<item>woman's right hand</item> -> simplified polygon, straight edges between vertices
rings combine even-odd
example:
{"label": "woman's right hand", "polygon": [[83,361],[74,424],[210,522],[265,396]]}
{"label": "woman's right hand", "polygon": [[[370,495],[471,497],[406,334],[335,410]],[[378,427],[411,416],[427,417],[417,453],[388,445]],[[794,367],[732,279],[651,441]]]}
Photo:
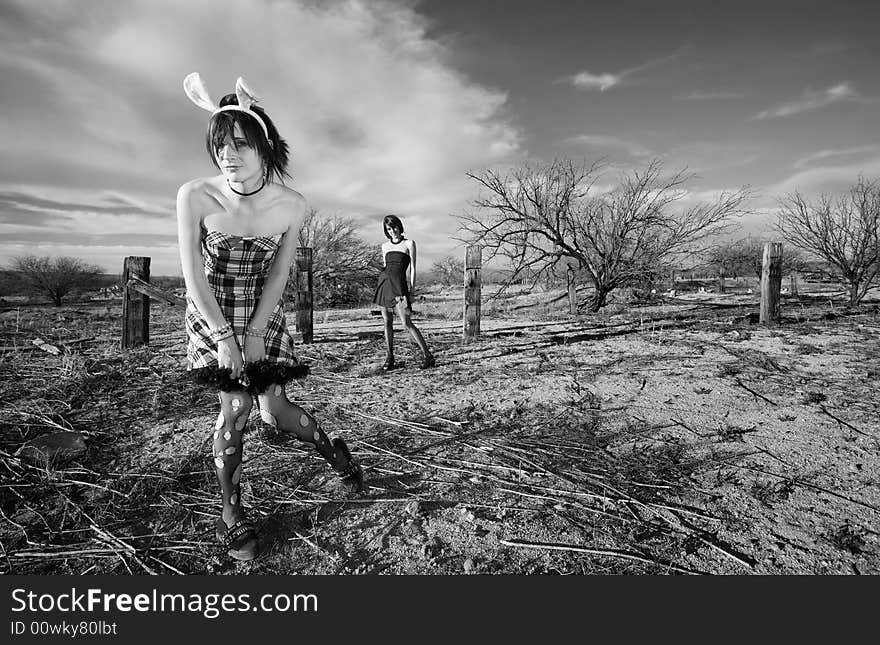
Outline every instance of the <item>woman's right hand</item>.
{"label": "woman's right hand", "polygon": [[230,337],[222,340],[217,343],[218,351],[218,362],[220,368],[226,368],[230,370],[232,379],[238,379],[241,373],[243,362],[242,354],[235,337]]}

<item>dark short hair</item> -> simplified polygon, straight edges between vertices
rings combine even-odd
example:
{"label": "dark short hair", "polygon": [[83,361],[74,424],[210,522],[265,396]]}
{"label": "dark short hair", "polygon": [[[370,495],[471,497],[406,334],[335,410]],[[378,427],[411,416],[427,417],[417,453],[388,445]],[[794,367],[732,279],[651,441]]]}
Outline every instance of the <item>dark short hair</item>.
{"label": "dark short hair", "polygon": [[[248,145],[256,149],[261,158],[266,162],[268,179],[275,177],[283,184],[285,176],[290,177],[287,168],[289,161],[289,147],[265,111],[260,106],[251,106],[251,110],[259,115],[265,124],[269,135],[269,141],[260,125],[250,114],[235,110],[230,110],[216,113],[211,118],[206,136],[206,146],[213,163],[218,169],[217,153],[227,139],[233,137],[236,123],[240,126]],[[227,94],[220,102],[220,107],[239,104],[235,94]]]}
{"label": "dark short hair", "polygon": [[387,230],[389,226],[392,226],[399,229],[402,235],[404,228],[400,218],[394,215],[386,215],[383,220],[383,231],[386,237],[390,240],[392,239]]}

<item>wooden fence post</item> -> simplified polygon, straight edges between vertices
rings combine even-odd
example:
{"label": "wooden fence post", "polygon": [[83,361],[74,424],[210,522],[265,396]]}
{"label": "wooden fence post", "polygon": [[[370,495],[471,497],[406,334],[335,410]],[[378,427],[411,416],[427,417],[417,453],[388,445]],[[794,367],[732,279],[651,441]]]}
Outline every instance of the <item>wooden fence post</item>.
{"label": "wooden fence post", "polygon": [[760,323],[770,325],[778,322],[780,318],[780,298],[782,271],[782,242],[767,242],[764,247],[763,256],[763,263],[761,281]]}
{"label": "wooden fence post", "polygon": [[468,343],[480,335],[481,291],[481,246],[468,246],[466,250],[464,277],[464,303],[463,326],[463,342]]}
{"label": "wooden fence post", "polygon": [[790,295],[795,296],[799,296],[798,287],[798,271],[792,270],[790,274]]}
{"label": "wooden fence post", "polygon": [[296,316],[295,320],[296,328],[301,334],[303,343],[310,344],[313,340],[313,298],[312,247],[297,247],[295,261],[295,306]]}
{"label": "wooden fence post", "polygon": [[725,271],[723,265],[719,267],[718,283],[719,285],[719,293],[725,293]]}
{"label": "wooden fence post", "polygon": [[578,306],[575,281],[573,268],[569,265],[567,269],[567,280],[568,294],[570,314],[575,315],[578,313]]}
{"label": "wooden fence post", "polygon": [[149,318],[150,312],[149,297],[137,291],[129,285],[129,278],[136,278],[149,284],[150,268],[150,257],[134,256],[125,257],[122,279],[123,289],[123,324],[121,345],[122,349],[126,349],[149,344]]}

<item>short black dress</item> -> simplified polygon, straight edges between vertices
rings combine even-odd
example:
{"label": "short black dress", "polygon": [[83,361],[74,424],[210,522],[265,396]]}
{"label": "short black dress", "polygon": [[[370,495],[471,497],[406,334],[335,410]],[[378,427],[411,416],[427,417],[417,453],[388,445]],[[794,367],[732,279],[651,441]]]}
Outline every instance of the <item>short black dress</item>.
{"label": "short black dress", "polygon": [[408,253],[400,251],[389,251],[385,256],[385,269],[380,273],[378,283],[374,296],[373,303],[382,307],[393,309],[401,302],[405,302],[407,308],[411,308],[411,297],[408,286],[407,273],[411,260]]}

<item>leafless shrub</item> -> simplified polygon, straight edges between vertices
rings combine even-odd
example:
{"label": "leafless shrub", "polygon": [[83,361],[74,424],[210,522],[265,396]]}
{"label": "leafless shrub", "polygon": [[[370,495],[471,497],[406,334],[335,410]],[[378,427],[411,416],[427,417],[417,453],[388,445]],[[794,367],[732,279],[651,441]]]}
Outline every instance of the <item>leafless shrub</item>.
{"label": "leafless shrub", "polygon": [[786,196],[780,200],[780,210],[776,227],[781,234],[794,245],[821,258],[837,270],[848,289],[850,306],[857,306],[880,276],[880,183],[860,177],[847,195],[836,198],[823,194],[815,201],[810,201],[798,192]]}
{"label": "leafless shrub", "polygon": [[33,292],[48,296],[55,306],[61,306],[64,298],[74,291],[91,288],[97,277],[104,272],[102,268],[96,265],[86,263],[80,259],[66,256],[52,257],[40,257],[32,255],[13,258],[11,264],[12,269],[18,272]]}
{"label": "leafless shrub", "polygon": [[[382,267],[379,247],[368,243],[361,237],[353,220],[335,215],[326,215],[312,208],[308,214],[299,232],[298,242],[300,246],[312,248],[313,271],[312,276],[316,305],[322,307],[357,304],[371,297],[376,278]],[[295,284],[292,279],[288,284],[288,290]],[[292,301],[292,294],[287,295]],[[297,270],[292,266],[291,271]]]}
{"label": "leafless shrub", "polygon": [[812,404],[824,402],[827,398],[827,395],[824,393],[816,391],[808,391],[804,393],[803,400],[804,404]]}
{"label": "leafless shrub", "polygon": [[848,551],[853,554],[858,554],[864,551],[866,544],[865,537],[866,531],[862,528],[851,524],[848,522],[839,527],[831,534],[830,539],[833,544],[839,548]]}
{"label": "leafless shrub", "polygon": [[751,492],[756,499],[767,506],[772,506],[773,504],[785,501],[794,490],[794,481],[786,479],[779,481],[757,481],[753,484]]}

